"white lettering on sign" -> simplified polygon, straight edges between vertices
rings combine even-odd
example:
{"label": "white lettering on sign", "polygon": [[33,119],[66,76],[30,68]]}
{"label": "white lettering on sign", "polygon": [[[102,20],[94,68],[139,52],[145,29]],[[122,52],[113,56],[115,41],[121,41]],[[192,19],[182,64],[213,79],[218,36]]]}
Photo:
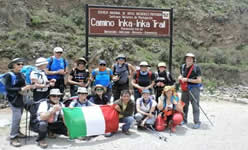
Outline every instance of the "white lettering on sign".
{"label": "white lettering on sign", "polygon": [[114,21],[102,20],[96,20],[95,18],[91,18],[90,23],[91,26],[111,26],[111,27],[115,26],[115,22]]}
{"label": "white lettering on sign", "polygon": [[150,28],[150,22],[144,22],[144,20],[138,21],[137,19],[136,22],[136,27],[146,28]]}
{"label": "white lettering on sign", "polygon": [[120,20],[118,20],[119,24],[118,23],[119,27],[133,27],[133,23],[130,21],[126,21],[126,19],[122,20],[118,19]]}
{"label": "white lettering on sign", "polygon": [[166,22],[165,21],[161,22],[157,22],[156,20],[152,20],[153,22],[153,27],[155,28],[159,27],[160,28],[166,28]]}

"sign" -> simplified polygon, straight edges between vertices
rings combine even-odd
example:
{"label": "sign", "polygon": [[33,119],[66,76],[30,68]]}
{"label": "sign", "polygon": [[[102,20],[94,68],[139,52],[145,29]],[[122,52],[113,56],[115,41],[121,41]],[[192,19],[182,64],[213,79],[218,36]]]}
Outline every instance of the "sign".
{"label": "sign", "polygon": [[151,9],[141,8],[109,7],[104,7],[88,6],[88,36],[106,36],[129,37],[170,37],[170,11],[163,9]]}

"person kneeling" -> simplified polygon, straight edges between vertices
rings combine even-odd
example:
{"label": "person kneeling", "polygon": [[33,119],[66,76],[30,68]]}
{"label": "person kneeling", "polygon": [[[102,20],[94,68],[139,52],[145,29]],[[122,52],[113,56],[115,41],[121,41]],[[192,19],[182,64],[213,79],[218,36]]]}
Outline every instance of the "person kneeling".
{"label": "person kneeling", "polygon": [[183,107],[184,105],[182,101],[180,101],[178,96],[176,93],[174,86],[165,86],[163,90],[162,94],[159,98],[158,104],[157,107],[160,112],[158,116],[159,117],[161,117],[162,115],[163,120],[167,121],[166,125],[169,127],[171,132],[175,132],[176,130],[176,126],[182,122],[183,118]]}
{"label": "person kneeling", "polygon": [[120,99],[116,101],[115,102],[115,109],[118,111],[119,115],[119,122],[125,124],[122,127],[122,132],[127,135],[131,135],[130,134],[129,130],[132,125],[133,125],[134,121],[135,121],[133,115],[132,117],[134,110],[134,102],[130,99],[131,95],[131,93],[127,90],[123,90],[122,92],[121,90]]}
{"label": "person kneeling", "polygon": [[155,108],[157,104],[155,100],[154,101],[150,95],[150,91],[148,89],[144,89],[142,92],[142,97],[137,99],[136,104],[137,113],[135,114],[135,118],[138,123],[138,129],[144,127],[145,127],[145,125],[149,127],[149,126],[153,126],[155,122],[155,115],[154,117]]}
{"label": "person kneeling", "polygon": [[50,137],[54,137],[56,133],[57,134],[67,135],[67,129],[64,123],[63,113],[62,108],[65,106],[59,101],[62,94],[59,89],[51,89],[49,95],[49,99],[46,100],[41,102],[38,108],[37,113],[37,117],[36,121],[32,121],[31,125],[31,129],[39,134],[37,139],[38,145],[42,148],[46,148],[49,146],[48,145],[45,141],[46,136],[49,132],[50,133]]}

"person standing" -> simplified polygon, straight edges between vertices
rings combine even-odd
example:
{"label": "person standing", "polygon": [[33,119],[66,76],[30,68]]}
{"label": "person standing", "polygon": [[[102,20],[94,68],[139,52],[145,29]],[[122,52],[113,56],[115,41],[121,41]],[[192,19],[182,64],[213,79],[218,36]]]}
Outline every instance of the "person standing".
{"label": "person standing", "polygon": [[152,72],[148,70],[149,65],[148,64],[146,61],[142,61],[139,65],[140,66],[140,70],[136,70],[136,71],[133,76],[132,84],[134,88],[134,95],[135,101],[142,96],[141,95],[141,94],[144,89],[148,89],[152,94],[152,89],[155,83],[155,74]]}
{"label": "person standing", "polygon": [[120,94],[122,90],[129,90],[129,80],[132,76],[132,75],[135,70],[135,68],[130,64],[126,62],[126,56],[122,54],[119,54],[116,58],[116,63],[112,66],[113,74],[114,74],[113,79],[114,82],[112,90],[113,92],[114,100],[116,100],[120,98]]}
{"label": "person standing", "polygon": [[94,86],[98,84],[100,84],[106,88],[107,90],[106,95],[107,95],[109,100],[111,99],[112,91],[112,84],[111,79],[112,81],[113,74],[112,70],[110,68],[106,67],[106,62],[104,60],[100,60],[99,63],[99,64],[98,68],[94,69],[91,74],[91,81],[94,81]]}
{"label": "person standing", "polygon": [[128,90],[125,90],[121,91],[120,99],[114,102],[116,103],[113,104],[116,104],[115,107],[119,114],[119,122],[125,124],[122,127],[122,132],[127,135],[130,135],[129,129],[133,124],[135,120],[133,116],[135,105],[133,101],[131,99],[131,94]]}
{"label": "person standing", "polygon": [[55,47],[53,51],[55,55],[48,58],[48,62],[46,74],[48,75],[48,79],[50,80],[52,79],[56,79],[55,85],[54,88],[56,88],[60,89],[60,92],[63,93],[64,93],[65,83],[65,79],[64,81],[65,76],[68,72],[68,64],[66,60],[62,57],[63,53],[63,49],[60,47]]}
{"label": "person standing", "polygon": [[176,82],[175,81],[172,77],[170,73],[171,72],[166,71],[167,67],[165,62],[159,62],[157,68],[157,72],[155,74],[156,77],[155,80],[154,90],[155,89],[156,100],[158,103],[158,98],[160,97],[164,87],[167,86],[172,85]]}
{"label": "person standing", "polygon": [[35,101],[39,101],[40,99],[47,98],[49,94],[49,87],[53,87],[56,80],[55,79],[51,79],[49,83],[49,79],[48,81],[47,76],[45,73],[45,70],[48,63],[47,59],[41,57],[36,60],[35,65],[37,68],[37,70],[33,70],[30,75],[31,81],[31,83],[35,85],[35,88],[33,92],[33,100]]}
{"label": "person standing", "polygon": [[189,104],[189,102],[191,102],[193,110],[193,116],[194,122],[193,129],[197,129],[200,128],[201,123],[200,120],[200,111],[199,107],[200,97],[200,89],[202,80],[201,75],[201,71],[200,67],[196,64],[194,63],[196,62],[195,55],[191,53],[187,53],[184,58],[185,62],[180,68],[180,75],[178,78],[179,81],[181,85],[181,90],[183,84],[186,83],[188,84],[188,89],[182,90],[182,100],[185,104],[184,109],[183,107],[184,115],[184,120],[185,121],[181,122],[186,124],[188,120],[187,119]]}
{"label": "person standing", "polygon": [[[20,127],[21,117],[23,113],[24,104],[23,97],[23,92],[24,92],[28,90],[33,89],[34,85],[25,85],[25,79],[24,75],[20,72],[24,64],[24,59],[20,58],[15,58],[8,64],[8,68],[12,71],[11,72],[6,74],[5,79],[6,77],[6,85],[7,97],[10,107],[12,111],[12,116],[10,136],[10,144],[15,147],[19,147],[22,145],[20,141],[19,142],[19,138],[24,138],[25,136],[24,134],[20,132]],[[13,74],[15,77],[14,85],[12,84],[14,79],[11,74]]]}
{"label": "person standing", "polygon": [[89,73],[88,69],[86,69],[87,62],[85,58],[80,58],[76,60],[76,68],[73,68],[68,78],[68,82],[70,85],[70,91],[71,97],[77,95],[77,91],[78,87],[83,87],[87,88],[90,83],[89,77]]}

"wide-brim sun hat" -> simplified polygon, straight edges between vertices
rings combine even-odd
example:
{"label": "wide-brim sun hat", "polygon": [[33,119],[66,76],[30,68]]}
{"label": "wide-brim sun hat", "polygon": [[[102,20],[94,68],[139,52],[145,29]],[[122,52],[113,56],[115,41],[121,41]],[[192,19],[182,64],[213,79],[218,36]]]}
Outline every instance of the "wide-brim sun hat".
{"label": "wide-brim sun hat", "polygon": [[85,58],[81,57],[77,59],[76,60],[75,62],[77,63],[82,62],[84,62],[84,64],[87,64],[87,60]]}
{"label": "wide-brim sun hat", "polygon": [[51,89],[49,95],[49,96],[54,95],[63,95],[63,93],[61,93],[59,89],[55,88],[53,89]]}
{"label": "wide-brim sun hat", "polygon": [[77,93],[83,93],[88,94],[88,92],[86,88],[84,87],[79,87],[77,91]]}
{"label": "wide-brim sun hat", "polygon": [[60,47],[55,47],[53,51],[56,53],[61,52],[63,52],[63,49]]}
{"label": "wide-brim sun hat", "polygon": [[104,90],[104,94],[106,91],[106,87],[102,86],[104,85],[98,84],[96,85],[95,86],[93,90],[94,91],[96,91],[97,88],[102,88]]}
{"label": "wide-brim sun hat", "polygon": [[142,66],[149,67],[148,63],[145,61],[141,61],[143,62],[140,62],[139,66]]}
{"label": "wide-brim sun hat", "polygon": [[158,65],[158,67],[166,67],[166,63],[164,62],[159,62]]}
{"label": "wide-brim sun hat", "polygon": [[11,69],[13,69],[13,65],[19,62],[25,62],[25,59],[21,58],[14,58],[14,60],[13,58],[9,64],[8,63],[8,68]]}
{"label": "wide-brim sun hat", "polygon": [[192,57],[194,62],[196,61],[195,56],[193,53],[186,53],[185,57],[184,58],[185,62],[187,57]]}
{"label": "wide-brim sun hat", "polygon": [[173,86],[166,86],[163,88],[163,92],[166,92],[172,90],[174,92],[175,91],[175,87]]}
{"label": "wide-brim sun hat", "polygon": [[47,65],[48,63],[47,59],[42,57],[41,57],[37,59],[35,63],[35,66],[39,67],[37,66]]}
{"label": "wide-brim sun hat", "polygon": [[126,62],[126,56],[124,54],[120,54],[116,57],[116,61],[119,59],[124,59]]}

